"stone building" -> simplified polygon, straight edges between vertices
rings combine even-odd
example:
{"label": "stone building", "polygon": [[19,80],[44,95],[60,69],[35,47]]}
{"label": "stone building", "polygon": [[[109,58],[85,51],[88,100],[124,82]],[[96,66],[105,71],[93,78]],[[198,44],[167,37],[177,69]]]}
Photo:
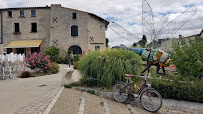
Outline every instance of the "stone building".
{"label": "stone building", "polygon": [[47,48],[51,46],[57,46],[60,50],[60,55],[62,55],[70,49],[74,51],[74,54],[82,54],[83,51],[87,51],[102,50],[106,48],[106,41],[105,32],[109,23],[109,22],[102,18],[92,13],[82,11],[74,9],[63,7],[59,4],[52,4],[51,6],[41,7],[30,7],[14,8],[10,8],[0,9],[0,19],[1,49],[1,53],[5,50],[8,54],[9,52],[20,53],[25,53],[28,51],[34,52],[35,51],[43,51]]}
{"label": "stone building", "polygon": [[[159,49],[163,50],[167,52],[173,51],[172,50],[172,44],[173,42],[177,42],[179,45],[180,42],[178,38],[168,38],[166,39],[159,39]],[[197,34],[185,37],[183,37],[187,43],[189,40],[193,40],[197,37],[203,37],[203,28],[199,34]]]}

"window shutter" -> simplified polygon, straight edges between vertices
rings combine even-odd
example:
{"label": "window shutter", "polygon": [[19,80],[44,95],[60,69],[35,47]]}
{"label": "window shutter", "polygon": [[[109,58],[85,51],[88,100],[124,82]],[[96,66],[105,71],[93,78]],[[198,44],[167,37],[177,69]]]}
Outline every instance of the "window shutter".
{"label": "window shutter", "polygon": [[72,13],[72,19],[76,19],[76,13]]}
{"label": "window shutter", "polygon": [[71,36],[78,36],[78,26],[74,25],[75,26],[71,26]]}

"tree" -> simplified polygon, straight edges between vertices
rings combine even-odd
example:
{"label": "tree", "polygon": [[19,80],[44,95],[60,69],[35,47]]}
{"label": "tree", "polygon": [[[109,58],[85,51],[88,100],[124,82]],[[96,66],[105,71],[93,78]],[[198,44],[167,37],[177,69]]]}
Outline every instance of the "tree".
{"label": "tree", "polygon": [[147,39],[145,35],[143,35],[142,39],[139,41],[134,43],[133,46],[133,47],[137,47],[137,45],[140,45],[140,47],[145,48],[147,43]]}
{"label": "tree", "polygon": [[141,39],[138,43],[141,47],[145,48],[147,43],[147,39],[145,35],[143,35],[142,40]]}
{"label": "tree", "polygon": [[149,48],[154,48],[154,49],[158,48],[159,44],[158,46],[159,42],[155,40],[154,40],[148,44],[147,45],[146,47]]}
{"label": "tree", "polygon": [[133,43],[133,47],[137,47],[137,43]]}
{"label": "tree", "polygon": [[192,40],[186,41],[185,40],[185,39],[180,37],[180,44],[176,43],[178,42],[173,42],[172,49],[173,47],[173,51],[171,53],[172,56],[171,57],[173,61],[173,64],[175,64],[178,72],[182,75],[184,76],[191,77],[191,76],[201,78],[203,77],[203,41]]}

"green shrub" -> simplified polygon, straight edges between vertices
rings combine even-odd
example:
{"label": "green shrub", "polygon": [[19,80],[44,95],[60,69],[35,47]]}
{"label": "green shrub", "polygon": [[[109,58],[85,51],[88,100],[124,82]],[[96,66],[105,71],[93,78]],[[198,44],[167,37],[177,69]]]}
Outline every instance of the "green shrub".
{"label": "green shrub", "polygon": [[87,93],[94,94],[95,94],[95,91],[93,90],[87,90]]}
{"label": "green shrub", "polygon": [[80,79],[79,83],[81,86],[85,86],[92,87],[98,86],[97,79],[92,79],[94,78],[87,79],[83,78],[81,79]]}
{"label": "green shrub", "polygon": [[34,73],[32,73],[28,71],[23,71],[20,75],[19,77],[22,78],[26,78],[35,76],[32,74]]}
{"label": "green shrub", "polygon": [[52,67],[50,68],[50,72],[54,74],[58,73],[59,71],[59,65],[57,63],[53,62],[51,64]]}
{"label": "green shrub", "polygon": [[77,61],[73,64],[73,68],[76,69],[78,68],[79,61]]}
{"label": "green shrub", "polygon": [[142,63],[141,57],[137,54],[133,52],[127,50],[119,49],[112,49],[108,50],[109,49],[102,51],[97,51],[91,52],[81,58],[79,63],[78,68],[84,75],[84,78],[87,79],[92,78],[96,78],[101,86],[110,86],[115,83],[116,80],[123,81],[125,80],[125,78],[124,74],[128,73],[131,74],[139,74],[142,69],[141,61]]}
{"label": "green shrub", "polygon": [[74,55],[73,62],[76,62],[80,60],[80,59],[79,55],[76,55],[75,57]]}
{"label": "green shrub", "polygon": [[203,41],[195,41],[195,40],[187,42],[182,38],[180,38],[180,43],[174,42],[172,48],[173,46],[173,52],[171,53],[173,62],[174,65],[175,63],[178,72],[182,75],[184,76],[188,76],[199,77],[199,78],[203,77]]}
{"label": "green shrub", "polygon": [[55,47],[50,47],[45,50],[45,55],[50,55],[50,58],[51,62],[56,62],[58,57],[59,51],[59,49]]}
{"label": "green shrub", "polygon": [[69,64],[70,56],[68,55],[66,55],[64,59],[64,64]]}
{"label": "green shrub", "polygon": [[203,79],[201,80],[189,81],[191,82],[187,81],[180,82],[180,80],[170,81],[164,80],[160,80],[161,79],[157,80],[152,80],[152,87],[156,90],[161,94],[163,98],[167,98],[179,100],[183,100],[187,101],[198,102],[203,103]]}
{"label": "green shrub", "polygon": [[64,59],[64,64],[69,64],[70,56],[70,52],[71,54],[70,50],[69,50],[66,55]]}
{"label": "green shrub", "polygon": [[64,59],[60,57],[58,57],[56,61],[56,63],[61,64],[65,63],[64,62]]}
{"label": "green shrub", "polygon": [[76,82],[75,82],[68,84],[64,85],[65,88],[71,88],[78,85],[78,83]]}

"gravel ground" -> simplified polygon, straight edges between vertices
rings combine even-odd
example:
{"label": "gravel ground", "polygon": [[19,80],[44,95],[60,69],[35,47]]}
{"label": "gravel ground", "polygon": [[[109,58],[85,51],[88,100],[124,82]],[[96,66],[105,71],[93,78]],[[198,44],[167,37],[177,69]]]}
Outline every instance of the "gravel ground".
{"label": "gravel ground", "polygon": [[[133,106],[134,109],[135,107],[135,111],[136,110],[138,114],[152,114],[154,113],[149,112],[145,110],[141,107],[137,106]],[[161,113],[157,113],[157,112],[154,114],[159,114]]]}
{"label": "gravel ground", "polygon": [[49,114],[74,114],[78,113],[80,100],[81,98],[82,92],[80,91],[75,90],[71,89],[64,89],[62,93],[54,106],[51,110]]}
{"label": "gravel ground", "polygon": [[84,114],[104,114],[104,109],[103,104],[100,97],[98,96],[87,93],[85,106],[84,110]]}
{"label": "gravel ground", "polygon": [[130,112],[128,108],[125,104],[119,103],[118,102],[107,99],[106,100],[106,101],[108,105],[110,113],[111,114],[130,114]]}

